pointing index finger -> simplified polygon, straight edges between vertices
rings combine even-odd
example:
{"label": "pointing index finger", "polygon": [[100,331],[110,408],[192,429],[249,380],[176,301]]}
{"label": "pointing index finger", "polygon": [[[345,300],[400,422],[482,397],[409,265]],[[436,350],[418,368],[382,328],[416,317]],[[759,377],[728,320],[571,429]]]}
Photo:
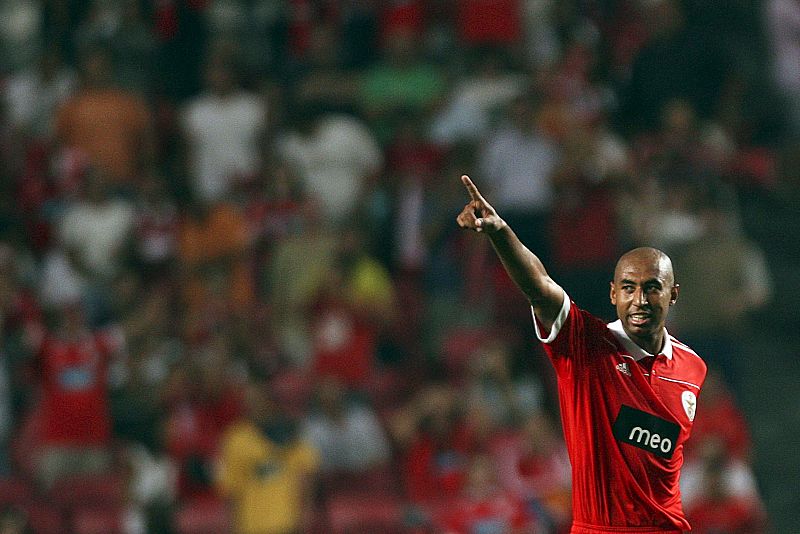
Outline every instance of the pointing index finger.
{"label": "pointing index finger", "polygon": [[467,175],[462,175],[461,178],[462,182],[465,186],[472,200],[478,201],[483,199],[481,195],[477,188],[471,180]]}

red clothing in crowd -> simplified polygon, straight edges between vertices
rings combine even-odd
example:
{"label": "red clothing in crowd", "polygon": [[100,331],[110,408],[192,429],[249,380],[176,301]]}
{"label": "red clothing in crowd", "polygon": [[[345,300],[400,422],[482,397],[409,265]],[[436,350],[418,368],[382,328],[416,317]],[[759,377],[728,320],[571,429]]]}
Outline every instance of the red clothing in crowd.
{"label": "red clothing in crowd", "polygon": [[742,412],[731,395],[727,393],[721,393],[713,398],[703,398],[703,408],[698,414],[693,426],[692,434],[693,438],[686,446],[686,457],[690,458],[696,455],[701,444],[711,439],[716,439],[722,442],[728,455],[744,460],[748,458],[752,445],[750,435],[748,430],[749,426]]}
{"label": "red clothing in crowd", "polygon": [[330,376],[338,378],[349,386],[357,388],[362,385],[372,373],[375,363],[375,355],[377,348],[377,334],[374,327],[355,314],[345,305],[334,302],[327,302],[318,306],[313,326],[314,372],[320,376]]}
{"label": "red clothing in crowd", "polygon": [[620,247],[616,225],[616,215],[613,195],[605,187],[591,187],[585,184],[580,184],[574,201],[561,206],[555,211],[552,222],[553,248],[553,260],[561,269],[570,269],[605,268],[610,265],[614,265],[618,256]]}
{"label": "red clothing in crowd", "polygon": [[55,337],[47,337],[41,346],[40,357],[43,380],[43,396],[42,403],[44,424],[43,439],[46,444],[88,446],[107,445],[111,436],[111,421],[108,394],[108,367],[110,356],[118,345],[113,335],[86,333],[76,340],[62,340]]}
{"label": "red clothing in crowd", "polygon": [[748,499],[731,497],[723,500],[704,499],[697,502],[687,510],[687,516],[691,519],[692,529],[692,534],[759,534],[765,532],[765,519],[762,511],[756,503]]}
{"label": "red clothing in crowd", "polygon": [[422,36],[425,27],[426,19],[426,14],[425,3],[420,0],[397,0],[386,5],[382,14],[381,27],[381,34],[384,39],[396,32],[403,33],[412,33]]}
{"label": "red clothing in crowd", "polygon": [[215,398],[182,400],[173,408],[167,424],[167,452],[179,467],[178,484],[179,495],[184,497],[205,495],[213,491],[211,483],[211,466],[218,452],[218,447],[222,434],[227,427],[240,418],[243,411],[241,395],[233,389],[229,389]]}
{"label": "red clothing in crowd", "polygon": [[469,45],[511,45],[517,43],[522,35],[522,7],[519,0],[460,0],[458,10],[458,33],[465,43]]}
{"label": "red clothing in crowd", "polygon": [[499,493],[481,498],[461,498],[443,503],[442,510],[435,522],[448,533],[457,534],[468,534],[476,532],[512,532],[530,525],[533,519],[522,500],[505,493]]}
{"label": "red clothing in crowd", "polygon": [[439,443],[428,434],[420,435],[410,447],[403,462],[408,497],[414,502],[427,502],[459,495],[466,484],[472,443],[470,432],[463,426],[456,426],[445,440]]}

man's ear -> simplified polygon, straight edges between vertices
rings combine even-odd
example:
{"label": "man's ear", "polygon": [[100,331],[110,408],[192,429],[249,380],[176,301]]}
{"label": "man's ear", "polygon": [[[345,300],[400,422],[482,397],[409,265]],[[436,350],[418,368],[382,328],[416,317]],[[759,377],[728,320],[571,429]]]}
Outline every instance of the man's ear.
{"label": "man's ear", "polygon": [[671,290],[671,292],[670,305],[674,305],[676,302],[679,294],[680,286],[679,284],[674,284]]}
{"label": "man's ear", "polygon": [[613,281],[611,281],[610,284],[610,298],[611,304],[615,306],[616,305],[616,301],[615,286]]}

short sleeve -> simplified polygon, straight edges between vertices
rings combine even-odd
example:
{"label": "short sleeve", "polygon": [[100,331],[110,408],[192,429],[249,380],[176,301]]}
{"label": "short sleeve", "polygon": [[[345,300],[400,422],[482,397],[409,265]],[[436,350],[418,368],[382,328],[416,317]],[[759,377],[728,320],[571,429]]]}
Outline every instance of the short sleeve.
{"label": "short sleeve", "polygon": [[562,306],[549,332],[546,336],[541,331],[540,324],[536,317],[533,307],[531,307],[535,332],[538,339],[543,343],[547,344],[552,342],[556,338],[568,316],[570,311],[570,300],[566,292],[564,292]]}
{"label": "short sleeve", "polygon": [[[590,354],[596,354],[601,344],[613,342],[608,341],[608,327],[603,321],[577,306],[565,292],[563,304],[549,332],[542,332],[541,326],[534,315],[534,326],[537,338],[543,343],[544,350],[559,372],[573,373],[591,358]],[[573,365],[563,366],[563,362],[572,362]]]}

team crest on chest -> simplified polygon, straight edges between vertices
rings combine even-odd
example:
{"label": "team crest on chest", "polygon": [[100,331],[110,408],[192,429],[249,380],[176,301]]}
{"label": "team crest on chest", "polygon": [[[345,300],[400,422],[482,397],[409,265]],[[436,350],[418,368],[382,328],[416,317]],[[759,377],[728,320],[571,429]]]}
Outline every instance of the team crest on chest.
{"label": "team crest on chest", "polygon": [[682,404],[686,414],[690,421],[694,421],[696,410],[696,395],[692,392],[687,390],[682,392],[681,396]]}

